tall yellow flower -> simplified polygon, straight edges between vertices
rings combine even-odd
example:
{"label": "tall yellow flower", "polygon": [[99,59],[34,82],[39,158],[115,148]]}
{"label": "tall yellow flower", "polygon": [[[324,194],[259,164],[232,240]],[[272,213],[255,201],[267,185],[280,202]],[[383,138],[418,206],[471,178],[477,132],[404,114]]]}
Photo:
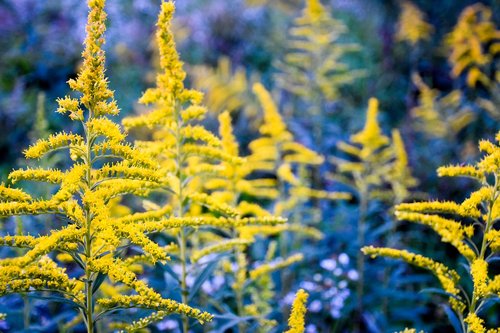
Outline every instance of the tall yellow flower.
{"label": "tall yellow flower", "polygon": [[[165,298],[138,278],[133,265],[137,257],[150,264],[169,260],[168,249],[162,247],[147,236],[151,231],[162,230],[168,227],[162,219],[164,214],[152,213],[130,213],[129,209],[122,209],[120,214],[115,214],[117,200],[125,194],[145,196],[164,182],[156,161],[127,143],[125,132],[108,117],[119,113],[105,74],[105,54],[103,50],[106,14],[103,0],[90,0],[83,64],[76,79],[69,80],[69,86],[79,97],[67,96],[58,100],[59,106],[57,112],[68,115],[70,119],[82,126],[81,134],[60,132],[38,141],[23,152],[27,158],[38,159],[58,151],[67,151],[70,158],[67,170],[36,168],[15,170],[8,176],[13,184],[23,180],[45,182],[56,187],[56,192],[48,197],[35,198],[23,191],[4,185],[0,185],[0,216],[53,214],[66,217],[67,225],[50,231],[47,235],[34,237],[23,235],[2,237],[0,244],[28,249],[22,256],[0,260],[0,294],[37,291],[50,291],[60,293],[81,312],[72,324],[82,320],[87,327],[88,332],[94,332],[96,320],[102,320],[111,309],[127,309],[136,307],[163,311],[167,314],[176,313],[186,314],[202,322],[211,321],[212,315]],[[74,278],[70,278],[63,267],[68,261],[77,267]],[[103,286],[118,286],[124,293],[110,296]],[[122,248],[134,245],[138,254],[124,256]],[[63,254],[52,260],[54,251]],[[149,224],[142,224],[146,218]]]}

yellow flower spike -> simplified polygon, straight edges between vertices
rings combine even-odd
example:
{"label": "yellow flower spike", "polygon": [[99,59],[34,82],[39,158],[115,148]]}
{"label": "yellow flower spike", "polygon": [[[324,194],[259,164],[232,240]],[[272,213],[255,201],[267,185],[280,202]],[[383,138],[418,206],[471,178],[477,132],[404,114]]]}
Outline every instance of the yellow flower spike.
{"label": "yellow flower spike", "polygon": [[473,166],[455,166],[447,166],[438,168],[437,172],[439,177],[449,177],[464,176],[474,178],[480,180],[484,179],[484,172]]}
{"label": "yellow flower spike", "polygon": [[249,272],[250,279],[256,280],[263,276],[273,272],[284,268],[294,264],[303,260],[304,258],[303,254],[295,254],[285,259],[281,258],[266,264],[263,264],[254,269]]}
{"label": "yellow flower spike", "polygon": [[226,153],[230,154],[234,156],[239,156],[239,148],[238,143],[234,135],[231,120],[232,122],[229,112],[225,111],[219,115],[218,119],[220,124],[219,129],[219,134],[222,139],[222,145]]}
{"label": "yellow flower spike", "polygon": [[351,141],[362,145],[370,149],[375,150],[389,143],[389,139],[383,135],[381,130],[377,119],[378,115],[378,106],[379,104],[377,98],[370,98],[367,113],[365,125],[362,131],[352,136],[351,137]]}
{"label": "yellow flower spike", "polygon": [[475,119],[475,115],[469,107],[463,107],[463,96],[462,92],[458,90],[454,90],[443,97],[438,89],[433,89],[425,83],[418,73],[412,73],[412,83],[419,89],[418,105],[411,109],[412,117],[416,120],[415,127],[420,131],[431,137],[445,138],[453,135],[457,135],[462,129],[468,125]]}
{"label": "yellow flower spike", "polygon": [[[320,105],[325,102],[331,102],[338,99],[340,92],[340,88],[344,85],[350,84],[360,77],[364,75],[364,70],[352,70],[345,60],[348,54],[359,50],[360,46],[354,43],[348,43],[344,41],[347,29],[344,23],[331,15],[331,9],[321,4],[321,0],[306,0],[301,15],[294,20],[293,25],[288,32],[287,51],[283,60],[277,64],[280,71],[275,75],[276,83],[283,89],[299,98],[304,102],[305,107],[298,116],[308,117],[308,121],[313,121],[315,130],[321,130],[320,125],[323,118]],[[322,134],[318,133],[317,139],[321,138]]]}
{"label": "yellow flower spike", "polygon": [[488,288],[488,264],[485,260],[481,259],[477,259],[472,262],[470,271],[474,284],[474,294],[478,299],[482,298],[486,295]]}
{"label": "yellow flower spike", "polygon": [[470,197],[461,203],[459,211],[463,216],[477,217],[481,217],[481,212],[478,207],[483,202],[493,199],[494,194],[494,190],[490,187],[482,187],[479,190],[471,193]]}
{"label": "yellow flower spike", "polygon": [[413,46],[422,40],[428,40],[434,29],[430,24],[425,21],[425,16],[415,4],[405,0],[401,2],[401,8],[402,10],[398,20],[398,25],[396,35],[396,39],[400,41],[408,41]]}
{"label": "yellow flower spike", "polygon": [[98,118],[92,118],[86,122],[86,125],[88,130],[88,134],[93,137],[104,136],[108,139],[110,143],[119,143],[125,140],[125,136],[122,132],[119,126],[109,119],[104,117],[100,117]]}
{"label": "yellow flower spike", "polygon": [[237,239],[231,239],[219,242],[201,249],[193,252],[191,256],[191,260],[195,263],[204,257],[213,253],[217,253],[224,252],[230,250],[234,248],[238,248],[242,249],[246,247],[252,243],[252,241],[245,239],[241,239],[235,238]]}
{"label": "yellow flower spike", "polygon": [[63,182],[65,175],[62,171],[54,169],[30,168],[25,169],[20,169],[12,171],[8,176],[10,181],[14,184],[20,181],[25,180],[45,182],[54,184],[58,184]]}
{"label": "yellow flower spike", "polygon": [[398,211],[418,212],[427,213],[443,213],[452,214],[460,212],[460,206],[454,202],[450,201],[432,201],[428,202],[403,203],[394,207]]}
{"label": "yellow flower spike", "polygon": [[322,3],[318,0],[306,0],[306,6],[304,10],[305,15],[309,16],[311,20],[311,21],[315,21],[319,19],[321,16],[325,14],[325,8],[320,4]]}
{"label": "yellow flower spike", "polygon": [[79,135],[70,133],[61,132],[57,134],[52,135],[47,139],[41,139],[24,151],[25,157],[30,159],[41,158],[46,154],[61,148],[70,148],[70,146],[79,144],[83,141],[83,137]]}
{"label": "yellow flower spike", "polygon": [[[500,230],[496,230],[492,229],[487,232],[485,236],[487,241],[488,241],[492,250],[496,252],[500,252]],[[495,217],[496,218],[499,216]]]}
{"label": "yellow flower spike", "polygon": [[411,212],[406,212],[396,211],[396,216],[399,220],[403,220],[420,223],[429,226],[442,237],[442,242],[447,242],[454,246],[458,251],[470,261],[474,260],[476,257],[476,253],[463,241],[467,237],[471,237],[473,233],[474,228],[466,228],[459,222],[441,217],[437,215],[415,213]]}
{"label": "yellow flower spike", "polygon": [[[86,30],[85,49],[82,54],[83,58],[83,63],[80,71],[76,79],[72,79],[68,81],[69,87],[73,90],[81,93],[80,103],[86,107],[94,116],[119,114],[119,110],[113,98],[113,93],[108,87],[108,81],[105,75],[105,53],[102,47],[104,43],[103,35],[106,29],[105,23],[106,15],[104,8],[105,1],[92,0],[88,2],[90,10]],[[70,100],[69,96],[60,100],[60,108],[63,109],[68,106],[66,101]]]}
{"label": "yellow flower spike", "polygon": [[173,300],[160,298],[154,294],[146,296],[133,295],[131,296],[116,296],[106,299],[99,299],[98,304],[105,308],[128,308],[131,306],[150,308],[165,312],[168,314],[182,314],[197,319],[201,324],[209,322],[213,319],[213,315],[210,314],[191,307],[182,303],[177,302]]}
{"label": "yellow flower spike", "polygon": [[10,200],[14,201],[23,202],[31,200],[32,198],[30,195],[19,189],[18,189],[7,187],[3,184],[0,184],[0,199],[3,201],[7,199]]}
{"label": "yellow flower spike", "polygon": [[284,122],[283,121],[281,116],[278,111],[277,107],[272,98],[271,95],[262,84],[256,82],[253,86],[253,91],[259,100],[263,110],[264,114],[264,123],[259,129],[260,133],[264,135],[268,135],[272,138],[276,140],[290,140],[291,135],[288,131]]}
{"label": "yellow flower spike", "polygon": [[307,310],[306,305],[309,294],[302,289],[300,289],[296,294],[295,298],[292,305],[292,308],[288,321],[289,330],[284,333],[303,333],[305,329],[305,317]]}

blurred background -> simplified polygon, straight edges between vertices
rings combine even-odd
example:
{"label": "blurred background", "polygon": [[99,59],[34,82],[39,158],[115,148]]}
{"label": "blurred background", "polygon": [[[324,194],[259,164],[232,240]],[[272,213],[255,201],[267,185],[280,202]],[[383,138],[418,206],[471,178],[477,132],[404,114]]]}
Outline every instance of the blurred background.
{"label": "blurred background", "polygon": [[[390,0],[334,0],[322,1],[338,32],[330,52],[337,52],[336,45],[353,45],[352,50],[340,51],[343,70],[329,78],[329,68],[323,74],[335,87],[333,92],[319,86],[320,97],[302,96],[290,86],[296,72],[289,56],[297,46],[293,41],[293,27],[301,24],[296,19],[303,14],[304,2],[300,0],[176,0],[175,32],[178,48],[188,73],[188,85],[206,92],[206,104],[211,112],[206,125],[216,131],[216,115],[227,108],[235,118],[235,131],[242,147],[256,136],[261,117],[256,99],[251,90],[253,82],[260,81],[271,91],[287,124],[298,141],[328,157],[338,155],[337,144],[362,128],[369,97],[376,97],[380,103],[379,121],[386,135],[393,128],[399,128],[404,139],[411,171],[419,183],[412,190],[416,198],[462,199],[469,182],[462,180],[438,180],[435,170],[439,165],[472,161],[478,157],[477,143],[480,138],[492,138],[499,127],[498,50],[477,66],[482,75],[470,76],[471,66],[460,72],[450,58],[454,46],[447,41],[463,10],[474,3],[488,6],[491,15],[488,19],[498,29],[500,1],[440,0],[414,0],[429,28],[417,29],[415,38],[401,26],[402,2]],[[22,150],[36,139],[68,126],[65,117],[55,113],[57,106],[56,99],[70,92],[66,81],[76,75],[80,62],[87,10],[85,0],[0,0],[0,180],[5,181],[9,171],[22,165]],[[311,292],[309,332],[349,331],[345,323],[354,306],[349,298],[358,275],[352,264],[357,253],[351,241],[357,217],[357,204],[354,200],[339,206],[321,205],[322,230],[327,236],[316,247],[316,264],[297,268],[297,284]],[[140,111],[137,100],[145,89],[154,84],[156,60],[154,32],[160,0],[108,0],[107,73],[123,117]],[[428,285],[432,279],[419,271],[396,265],[388,288],[377,292],[378,286],[367,286],[365,323],[368,331],[382,331],[407,325],[415,325],[434,332],[453,331],[446,321],[446,313],[432,301],[433,295],[414,293],[422,285]],[[439,237],[418,226],[399,225],[400,241],[434,257],[447,257],[453,262],[455,254],[439,244]],[[380,227],[386,228],[384,221],[391,220],[390,211],[383,201],[372,201],[367,214]],[[326,177],[335,167],[327,162],[319,172],[321,180],[312,182],[325,189],[336,189],[334,182]],[[380,292],[387,296],[389,310],[370,310],[370,304],[380,300]],[[309,115],[319,105],[320,121]],[[302,91],[308,92],[308,83],[298,78]],[[498,314],[493,311],[489,316],[499,325]],[[292,303],[290,296],[282,301]]]}

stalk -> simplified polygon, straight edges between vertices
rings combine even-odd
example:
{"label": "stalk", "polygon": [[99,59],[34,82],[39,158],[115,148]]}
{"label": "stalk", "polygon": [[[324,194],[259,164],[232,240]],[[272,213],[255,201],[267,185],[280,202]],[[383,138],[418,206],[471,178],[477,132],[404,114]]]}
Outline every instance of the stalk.
{"label": "stalk", "polygon": [[[87,330],[88,333],[94,333],[93,303],[93,288],[92,273],[89,269],[87,263],[84,268],[85,272],[85,314]],[[91,213],[89,208],[85,206],[86,220],[86,232],[84,241],[85,249],[84,249],[87,262],[91,257],[92,253],[91,218]],[[87,154],[86,159],[86,184],[89,190],[93,185],[91,179],[92,162],[91,149],[91,140],[90,135],[84,123],[84,128],[86,136],[86,150]],[[92,112],[90,112],[89,118],[92,118]]]}
{"label": "stalk", "polygon": [[[180,110],[178,106],[175,107],[176,117],[176,162],[177,166],[176,175],[179,181],[179,186],[177,200],[178,198],[177,216],[182,219],[184,207],[183,204],[184,200],[183,189],[183,182],[182,167],[183,159],[181,145],[182,147],[182,137],[180,131],[180,129],[183,125],[180,115]],[[182,226],[178,238],[180,254],[181,268],[181,299],[183,304],[188,304],[189,292],[187,289],[187,250],[186,227]],[[183,332],[186,333],[189,331],[189,319],[186,315],[182,315],[182,322]]]}
{"label": "stalk", "polygon": [[[362,185],[361,184],[359,193],[360,199],[359,218],[358,222],[357,239],[357,243],[359,248],[364,247],[365,239],[366,217],[367,213],[368,203],[368,192],[366,186]],[[357,332],[361,332],[361,320],[363,312],[364,279],[364,269],[365,263],[364,256],[358,253],[357,258],[357,263],[358,279],[356,288],[357,290],[357,305],[358,317],[356,323],[357,328]]]}
{"label": "stalk", "polygon": [[[237,310],[237,314],[241,317],[244,311],[243,295],[243,291],[240,287],[235,290],[236,296]],[[245,322],[239,320],[238,325],[238,332],[241,333],[246,333],[246,326]]]}

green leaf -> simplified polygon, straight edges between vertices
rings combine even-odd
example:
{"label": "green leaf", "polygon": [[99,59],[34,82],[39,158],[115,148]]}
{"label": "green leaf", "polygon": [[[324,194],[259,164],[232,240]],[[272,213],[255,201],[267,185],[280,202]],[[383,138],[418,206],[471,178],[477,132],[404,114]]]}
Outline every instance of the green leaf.
{"label": "green leaf", "polygon": [[193,296],[195,296],[197,293],[202,284],[209,278],[215,269],[219,262],[220,255],[219,255],[212,261],[208,263],[201,273],[196,279],[191,289],[190,290],[190,295],[189,300],[191,300]]}
{"label": "green leaf", "polygon": [[456,333],[465,333],[462,325],[461,322],[457,316],[455,312],[449,305],[442,305],[443,310],[444,310],[447,315],[450,322]]}
{"label": "green leaf", "polygon": [[92,294],[95,294],[99,288],[100,286],[104,281],[106,279],[107,275],[102,273],[98,273],[98,274],[94,282],[92,289]]}

